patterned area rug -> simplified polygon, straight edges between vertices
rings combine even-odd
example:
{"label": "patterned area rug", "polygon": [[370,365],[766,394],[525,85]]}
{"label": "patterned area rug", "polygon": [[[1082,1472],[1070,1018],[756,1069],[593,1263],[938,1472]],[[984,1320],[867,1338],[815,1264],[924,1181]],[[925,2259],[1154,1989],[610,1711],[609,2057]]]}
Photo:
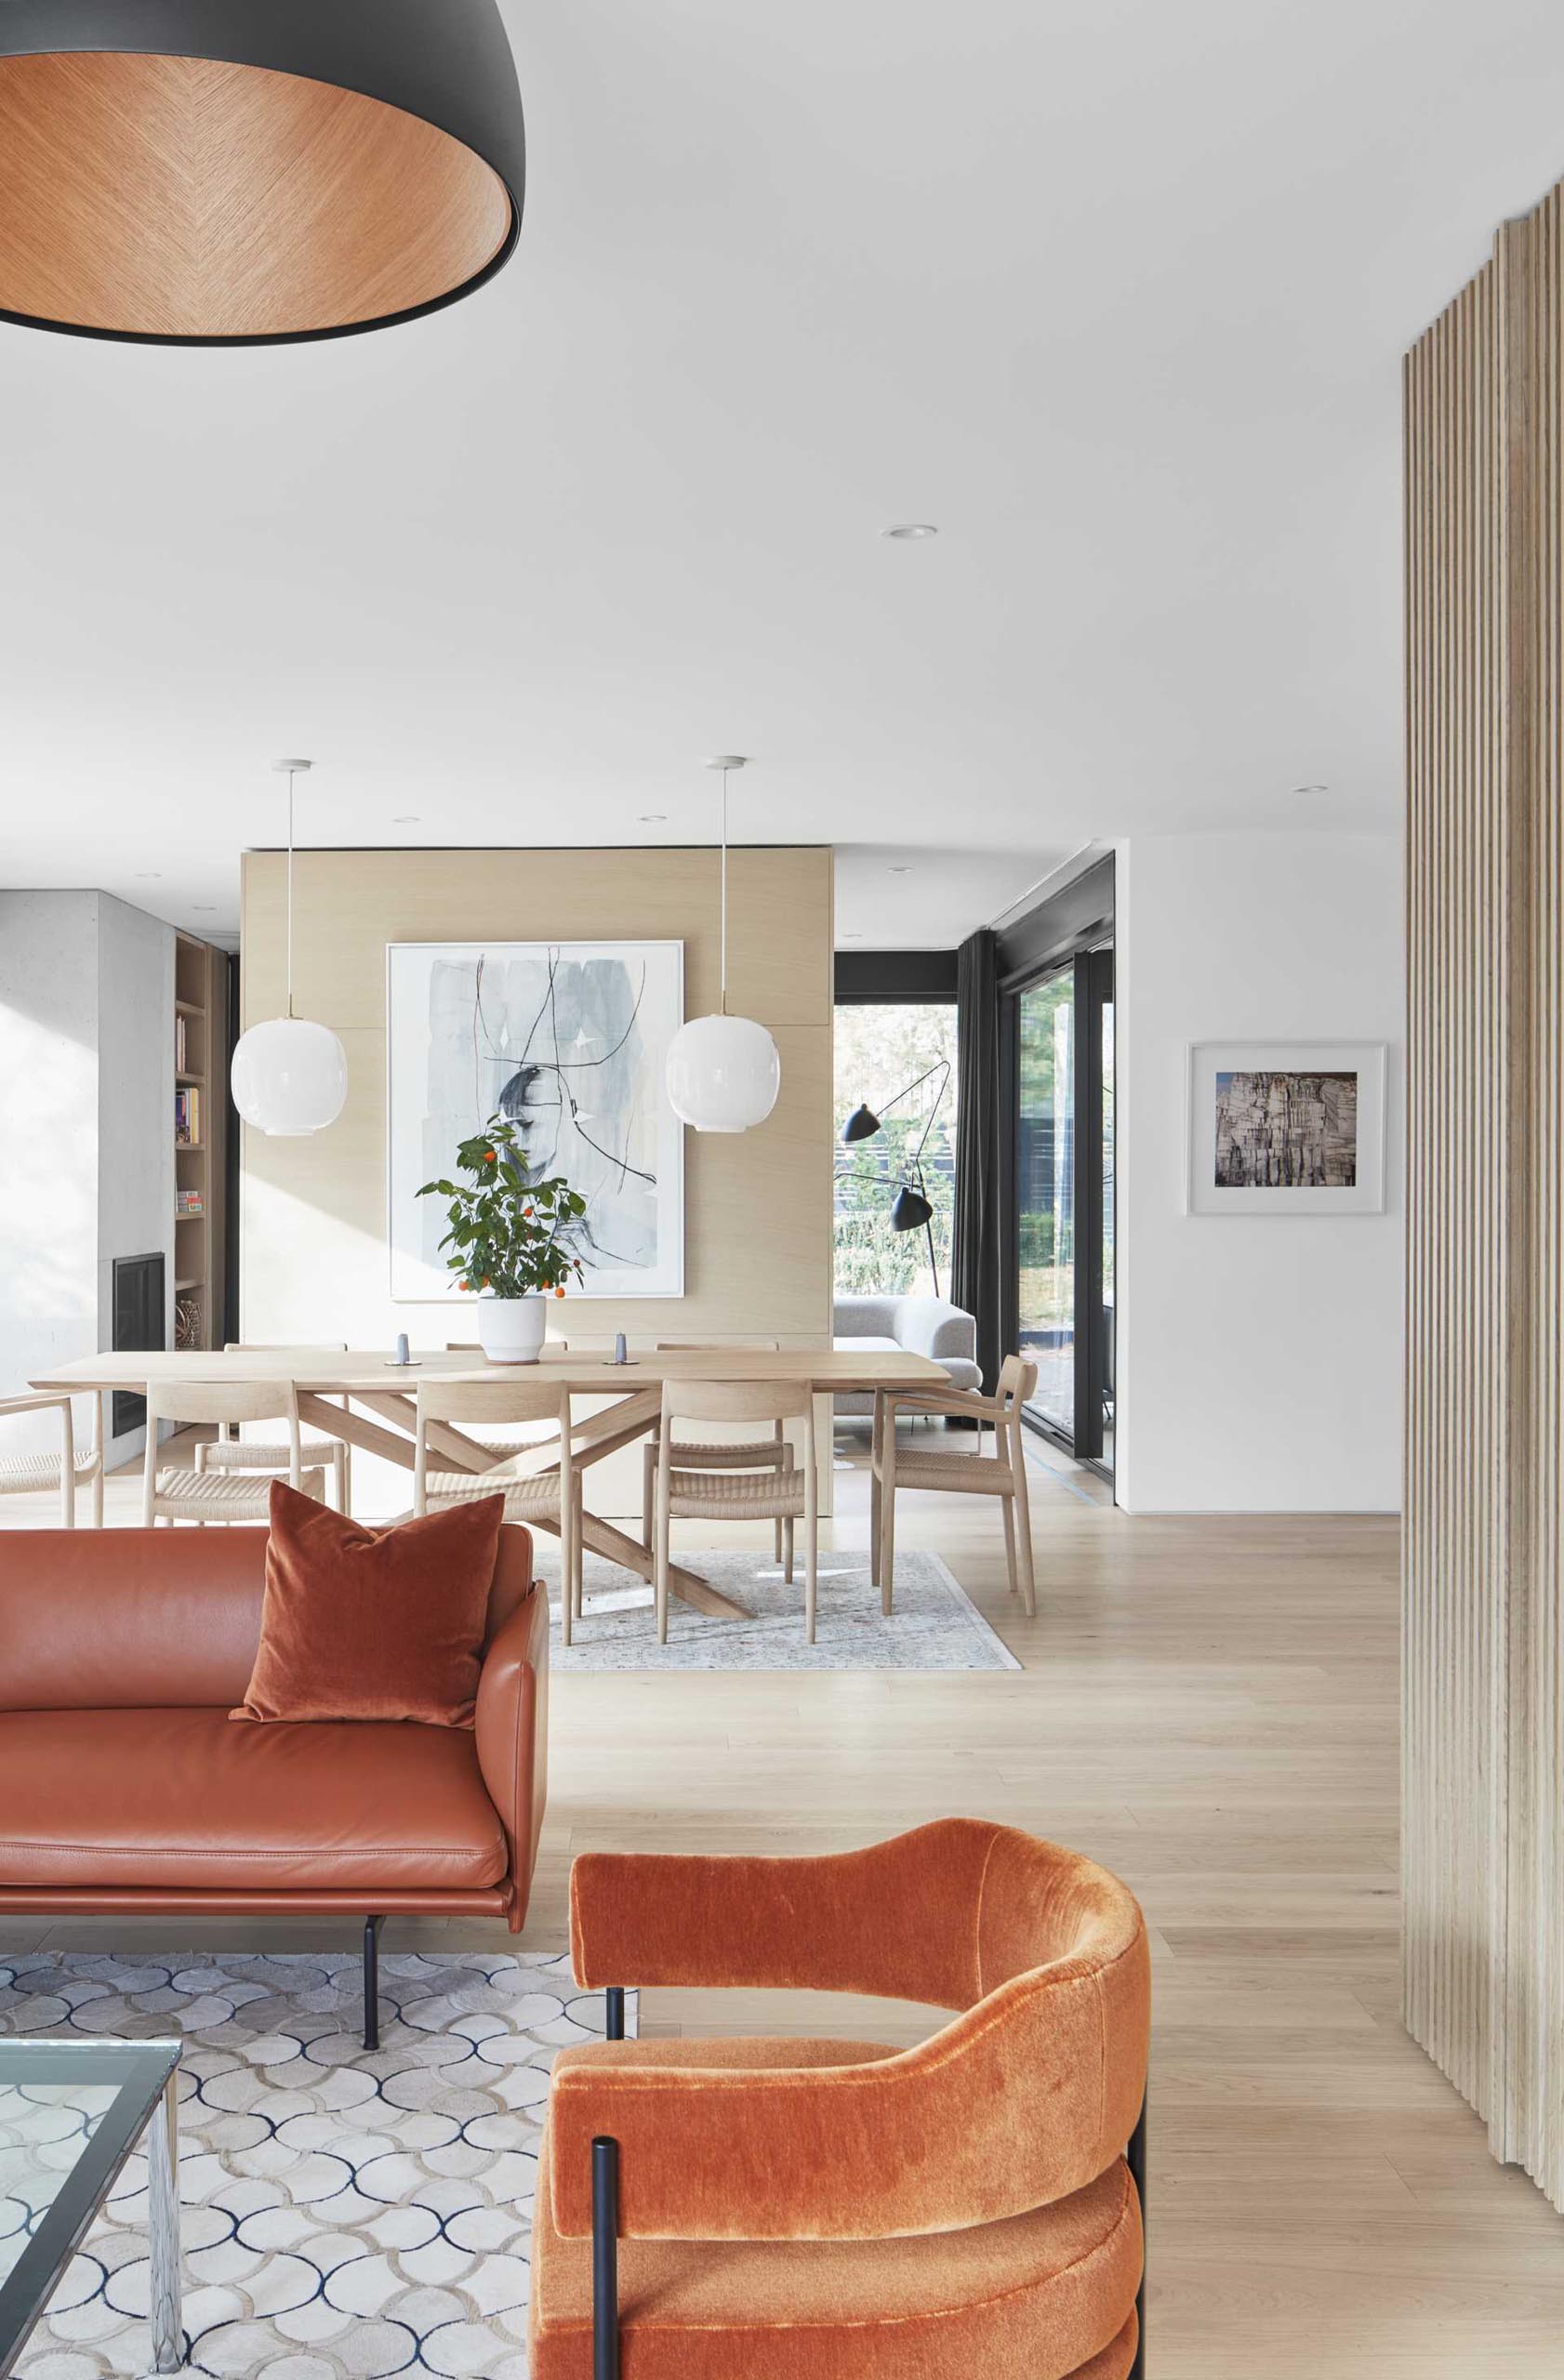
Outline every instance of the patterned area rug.
{"label": "patterned area rug", "polygon": [[709,1618],[673,1599],[667,1646],[656,1642],[651,1589],[612,1564],[589,1554],[585,1573],[585,1612],[568,1649],[560,1643],[557,1567],[549,1543],[542,1549],[556,1612],[551,1664],[565,1673],[638,1671],[928,1671],[1015,1670],[1021,1667],[938,1556],[918,1549],[896,1553],[895,1611],[886,1619],[864,1554],[822,1551],[817,1568],[817,1642],[811,1647],[804,1638],[802,1554],[789,1585],[777,1562],[755,1550],[677,1552],[675,1558],[750,1612],[748,1621]]}
{"label": "patterned area rug", "polygon": [[[347,1957],[210,1955],[169,1962],[34,1954],[0,1959],[0,2032],[15,2035],[184,2035],[179,2111],[179,2185],[190,2370],[222,2380],[378,2380],[411,2372],[460,2380],[524,2380],[528,2254],[538,2130],[555,2050],[603,2032],[603,1997],[577,1991],[566,1957],[542,1962],[489,1952],[381,1958],[381,2050],[362,2050],[360,1964]],[[15,2368],[29,2380],[99,2380],[147,2373],[146,2165],[134,2154]],[[27,2218],[5,2190],[0,2160],[0,2226]]]}

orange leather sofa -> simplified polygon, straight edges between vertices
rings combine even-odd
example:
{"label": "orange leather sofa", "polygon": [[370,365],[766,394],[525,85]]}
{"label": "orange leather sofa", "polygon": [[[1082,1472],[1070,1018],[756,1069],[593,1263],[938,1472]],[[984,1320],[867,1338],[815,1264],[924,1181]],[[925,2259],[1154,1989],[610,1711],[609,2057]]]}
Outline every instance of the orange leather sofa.
{"label": "orange leather sofa", "polygon": [[[1140,2297],[1144,2262],[1140,2190],[1125,2151],[1143,2168],[1150,1978],[1144,1920],[1129,1890],[1093,1862],[1003,1826],[953,1818],[852,1855],[814,1859],[587,1855],[572,1870],[572,1952],[578,1982],[609,1989],[609,2042],[563,2052],[556,2061],[538,2179],[530,2331],[533,2380],[607,2380],[623,2366],[629,2380],[1120,2380],[1142,2368]],[[813,1989],[914,1999],[962,2012],[914,2050],[824,2039],[622,2040],[622,1989],[629,1985]]]}
{"label": "orange leather sofa", "polygon": [[262,1528],[6,1532],[0,1536],[0,1914],[364,1915],[366,2046],[377,2042],[377,1939],[383,1915],[405,1912],[503,1916],[517,1933],[524,1919],[545,1801],[548,1601],[533,1581],[531,1538],[523,1527],[501,1528],[473,1731],[400,1723],[241,1724],[228,1714],[245,1697],[258,1644],[268,1532]]}

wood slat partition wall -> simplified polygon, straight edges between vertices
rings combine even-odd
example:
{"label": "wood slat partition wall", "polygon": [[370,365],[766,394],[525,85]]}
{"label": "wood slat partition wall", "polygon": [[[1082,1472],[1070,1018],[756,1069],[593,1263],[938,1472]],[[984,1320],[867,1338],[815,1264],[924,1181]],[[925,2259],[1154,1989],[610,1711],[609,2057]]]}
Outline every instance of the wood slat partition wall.
{"label": "wood slat partition wall", "polygon": [[1409,1248],[1403,1764],[1406,2015],[1412,2031],[1487,2121],[1496,2155],[1520,2164],[1564,2206],[1564,1763],[1560,1698],[1560,1232],[1564,1218],[1559,1138],[1564,1015],[1560,996],[1560,394],[1559,191],[1531,216],[1504,227],[1487,265],[1410,353],[1406,372],[1408,751]]}

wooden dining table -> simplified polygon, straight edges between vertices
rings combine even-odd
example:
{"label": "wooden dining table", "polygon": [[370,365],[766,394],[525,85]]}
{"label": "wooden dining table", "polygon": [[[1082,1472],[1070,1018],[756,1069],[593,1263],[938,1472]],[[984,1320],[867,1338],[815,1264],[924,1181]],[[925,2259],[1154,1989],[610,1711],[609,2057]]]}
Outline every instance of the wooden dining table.
{"label": "wooden dining table", "polygon": [[[298,1345],[206,1351],[101,1353],[67,1361],[30,1383],[38,1392],[81,1394],[116,1390],[144,1394],[150,1384],[180,1381],[251,1384],[292,1381],[300,1421],[412,1472],[414,1462],[418,1382],[434,1376],[529,1382],[547,1378],[575,1396],[607,1401],[572,1426],[577,1458],[592,1463],[648,1435],[659,1420],[663,1380],[794,1382],[815,1395],[944,1387],[949,1375],[933,1360],[906,1351],[806,1349],[638,1349],[632,1341],[627,1364],[618,1365],[610,1352],[547,1346],[537,1366],[491,1365],[479,1353],[417,1351],[405,1368],[381,1349],[359,1350]],[[585,1547],[648,1581],[653,1577],[654,1554],[635,1538],[589,1510],[582,1518]],[[505,1460],[447,1422],[431,1421],[427,1440],[444,1468],[480,1474]],[[685,1566],[669,1567],[669,1586],[687,1605],[709,1616],[746,1619],[751,1615]]]}

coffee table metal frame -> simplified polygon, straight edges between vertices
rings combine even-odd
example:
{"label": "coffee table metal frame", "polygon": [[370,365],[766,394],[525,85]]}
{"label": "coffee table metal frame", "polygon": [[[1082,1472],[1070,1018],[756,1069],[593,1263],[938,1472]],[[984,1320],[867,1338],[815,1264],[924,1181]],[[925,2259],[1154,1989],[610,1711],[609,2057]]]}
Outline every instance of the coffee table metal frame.
{"label": "coffee table metal frame", "polygon": [[67,2266],[103,2204],[136,2145],[146,2135],[149,2172],[150,2320],[152,2336],[152,2370],[162,2374],[184,2365],[177,2162],[177,2080],[181,2043],[172,2039],[134,2041],[0,2038],[0,2084],[114,2085],[115,2093],[11,2271],[0,2284],[0,2380],[7,2380]]}

